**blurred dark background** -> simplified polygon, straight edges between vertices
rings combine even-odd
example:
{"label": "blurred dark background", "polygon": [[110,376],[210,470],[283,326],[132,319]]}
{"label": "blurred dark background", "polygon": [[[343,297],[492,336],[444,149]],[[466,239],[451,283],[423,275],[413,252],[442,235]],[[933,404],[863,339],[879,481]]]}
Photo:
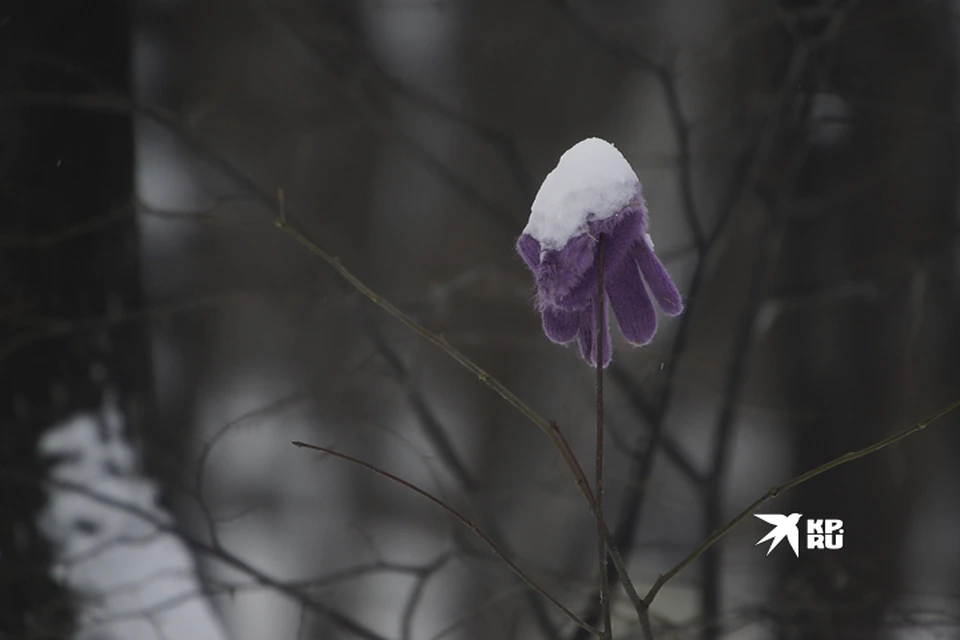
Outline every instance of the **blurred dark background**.
{"label": "blurred dark background", "polygon": [[[387,300],[464,352],[565,433],[589,476],[593,458],[593,372],[575,352],[549,343],[540,330],[530,278],[513,249],[539,184],[566,148],[591,135],[616,143],[643,181],[657,251],[687,300],[684,316],[664,319],[652,345],[636,350],[617,340],[607,379],[607,519],[641,593],[708,535],[777,483],[911,425],[960,396],[957,188],[960,165],[957,103],[959,6],[945,0],[648,0],[153,0],[89,2],[8,0],[0,5],[0,420],[0,639],[163,637],[158,620],[193,600],[208,600],[227,638],[577,638],[578,630],[526,587],[467,530],[436,506],[374,473],[289,444],[298,439],[349,453],[415,483],[474,520],[534,579],[574,611],[596,624],[596,530],[582,497],[548,439],[472,374],[365,298],[274,223],[280,215]],[[651,608],[656,638],[942,638],[960,636],[960,423],[951,415],[910,439],[810,481],[765,506],[762,512],[844,519],[844,549],[792,555],[785,544],[769,555],[754,544],[770,527],[751,517],[665,587]],[[42,454],[44,435],[73,416],[101,410],[109,400],[124,416],[124,438],[174,519],[163,527],[190,551],[201,587],[123,614],[151,622],[140,636],[86,612],[112,596],[63,579],[59,537],[38,524],[51,499],[48,473],[67,460]],[[633,609],[617,590],[613,638],[642,637]],[[76,531],[98,530],[79,513]]]}

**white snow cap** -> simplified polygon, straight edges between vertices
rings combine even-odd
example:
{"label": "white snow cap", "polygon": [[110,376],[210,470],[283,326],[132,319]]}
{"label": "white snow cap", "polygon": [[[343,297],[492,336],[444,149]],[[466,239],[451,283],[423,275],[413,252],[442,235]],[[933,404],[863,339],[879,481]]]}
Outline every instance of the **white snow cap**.
{"label": "white snow cap", "polygon": [[588,138],[568,149],[561,157],[555,169],[546,176],[532,205],[530,218],[523,232],[539,241],[543,249],[557,250],[565,246],[570,239],[586,231],[588,220],[600,220],[610,217],[637,198],[640,186],[638,177],[624,157],[613,144],[599,138]]}

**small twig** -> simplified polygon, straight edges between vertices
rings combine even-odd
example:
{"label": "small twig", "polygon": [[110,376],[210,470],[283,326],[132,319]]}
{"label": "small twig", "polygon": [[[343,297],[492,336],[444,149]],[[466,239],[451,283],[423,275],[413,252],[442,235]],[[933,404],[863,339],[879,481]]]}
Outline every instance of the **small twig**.
{"label": "small twig", "polygon": [[598,544],[599,602],[602,615],[603,638],[609,639],[612,635],[608,580],[607,575],[607,547],[604,533],[606,529],[603,505],[604,430],[603,369],[603,342],[605,322],[604,312],[603,273],[604,237],[602,233],[598,237],[597,278],[597,317],[596,348],[597,352],[596,365],[596,456],[595,468],[596,504],[598,535]]}
{"label": "small twig", "polygon": [[726,535],[738,524],[750,516],[771,499],[830,470],[879,451],[916,433],[960,407],[960,398],[941,409],[931,416],[906,429],[862,449],[844,454],[796,477],[785,483],[771,488],[722,528],[714,532],[694,550],[670,570],[660,575],[643,600],[649,606],[664,585]]}
{"label": "small twig", "polygon": [[570,620],[596,637],[602,637],[599,630],[587,624],[529,577],[511,560],[503,553],[494,541],[481,530],[477,525],[444,502],[416,485],[380,468],[356,458],[319,445],[314,445],[298,441],[292,441],[293,445],[301,448],[305,448],[325,453],[349,462],[390,480],[416,493],[440,507],[467,527],[490,548],[493,553],[503,562],[526,584],[556,607]]}

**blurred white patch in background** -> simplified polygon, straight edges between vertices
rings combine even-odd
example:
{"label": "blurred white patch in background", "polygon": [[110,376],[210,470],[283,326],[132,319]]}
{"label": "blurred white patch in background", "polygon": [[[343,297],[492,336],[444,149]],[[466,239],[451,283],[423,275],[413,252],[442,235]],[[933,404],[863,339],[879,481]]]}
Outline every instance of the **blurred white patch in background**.
{"label": "blurred white patch in background", "polygon": [[458,3],[442,0],[361,0],[374,53],[382,64],[397,76],[407,79],[418,79],[429,85],[431,76],[440,81],[454,79],[459,68],[454,52],[456,43],[460,35],[459,20],[462,9]]}
{"label": "blurred white patch in background", "polygon": [[852,114],[849,103],[842,97],[834,93],[820,92],[814,96],[810,117],[811,129],[808,139],[812,145],[821,146],[832,146],[840,144],[846,141],[852,130],[851,122]]}
{"label": "blurred white patch in background", "polygon": [[[140,237],[141,267],[143,287],[148,298],[174,291],[189,277],[185,261],[177,259],[186,243],[196,233],[196,225],[172,218],[166,218],[150,212],[188,212],[202,206],[204,196],[196,180],[187,152],[171,131],[152,119],[134,111],[134,128],[135,197],[138,204]],[[161,98],[175,59],[156,34],[135,28],[131,45],[133,76],[131,81],[134,100],[153,106]],[[165,265],[163,269],[154,268],[159,264]]]}
{"label": "blurred white patch in background", "polygon": [[[197,490],[201,501],[207,506],[221,545],[263,573],[280,580],[310,577],[315,552],[308,540],[318,532],[316,519],[309,514],[309,503],[317,498],[316,486],[336,482],[318,477],[317,469],[308,456],[296,455],[289,441],[303,436],[303,416],[294,402],[262,414],[239,419],[290,395],[283,378],[265,366],[257,370],[238,367],[234,374],[218,380],[207,379],[201,393],[195,424],[206,455]],[[284,595],[265,588],[239,590],[221,601],[233,639],[297,637],[298,604]],[[216,582],[240,585],[252,583],[252,578],[218,563],[209,568]],[[290,506],[302,500],[301,509],[291,510]],[[332,508],[327,501],[323,510]]]}
{"label": "blurred white patch in background", "polygon": [[226,638],[200,587],[191,556],[179,537],[169,530],[173,525],[169,515],[156,505],[157,489],[153,482],[141,475],[138,462],[123,433],[123,415],[110,397],[99,413],[78,414],[51,429],[39,443],[40,454],[58,460],[52,468],[49,501],[38,524],[54,547],[54,576],[78,597],[78,640],[110,638],[114,639],[163,640],[188,637],[195,640],[218,640]]}
{"label": "blurred white patch in background", "polygon": [[[473,184],[474,178],[464,175],[465,162],[457,156],[470,132],[430,110],[397,94],[388,94],[391,125],[407,143],[388,135],[375,167],[369,211],[369,261],[377,282],[383,283],[389,295],[421,294],[423,282],[429,280],[420,270],[431,268],[424,255],[441,255],[438,246],[451,206],[457,210],[455,217],[472,215],[451,188],[449,181],[417,158],[425,152],[446,169]],[[463,94],[458,82],[461,64],[457,43],[462,36],[465,2],[411,2],[407,0],[363,0],[362,7],[368,39],[377,64],[390,76],[452,109],[462,108]],[[417,524],[415,511],[403,517],[383,517],[369,529],[389,551],[389,557],[424,563],[448,546],[433,526]],[[443,571],[430,582],[412,625],[413,637],[427,637],[450,623],[459,602],[467,601],[464,580]],[[431,485],[422,455],[408,447],[397,447],[393,438],[371,440],[368,458],[415,482]],[[393,588],[381,580],[376,590],[364,592],[361,619],[376,619],[389,610],[398,622],[408,590],[398,590],[399,582],[392,579]],[[409,402],[398,396],[393,407],[382,409],[396,416],[386,428],[420,440],[422,426],[410,415]],[[469,442],[472,423],[462,417],[472,414],[469,397],[462,398],[457,419],[443,422],[452,443]],[[412,380],[433,408],[443,404],[440,388]],[[463,465],[472,469],[477,460],[461,447]],[[431,451],[432,446],[424,441],[416,451]]]}
{"label": "blurred white patch in background", "polygon": [[935,456],[940,460],[930,460],[928,468],[931,472],[917,500],[906,537],[901,565],[904,569],[902,595],[887,609],[884,640],[905,640],[918,637],[918,630],[923,629],[928,637],[957,637],[960,632],[960,603],[956,596],[956,578],[960,563],[956,550],[960,534],[960,516],[955,493],[951,488],[957,486],[957,473],[950,460],[956,453],[951,447],[944,445]]}
{"label": "blurred white patch in background", "polygon": [[[453,126],[429,109],[394,94],[389,102],[393,127],[408,143],[390,135],[375,170],[370,208],[370,255],[379,272],[378,279],[394,286],[406,281],[409,286],[413,273],[413,265],[423,266],[422,257],[440,237],[443,218],[453,196],[447,181],[416,158],[424,151],[455,174],[462,165],[455,156],[461,137],[468,134]],[[376,0],[365,0],[363,12],[373,54],[382,70],[389,76],[411,86],[450,108],[457,109],[461,100],[460,91],[455,81],[459,70],[456,42],[460,35],[462,9],[455,5]]]}

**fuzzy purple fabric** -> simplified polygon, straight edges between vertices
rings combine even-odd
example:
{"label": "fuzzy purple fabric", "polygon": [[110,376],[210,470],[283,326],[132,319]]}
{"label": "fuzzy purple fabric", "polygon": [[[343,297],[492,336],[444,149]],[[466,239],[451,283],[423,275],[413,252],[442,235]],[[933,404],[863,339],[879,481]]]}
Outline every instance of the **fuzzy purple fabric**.
{"label": "fuzzy purple fabric", "polygon": [[[539,242],[529,234],[522,234],[516,244],[518,252],[534,275],[537,289],[537,305],[542,317],[544,331],[551,341],[562,345],[578,340],[581,356],[594,367],[597,361],[597,248],[600,235],[604,237],[604,290],[625,338],[634,345],[645,345],[651,341],[657,328],[657,317],[650,297],[650,293],[665,313],[671,317],[681,313],[683,306],[679,292],[646,239],[647,213],[641,200],[639,204],[628,205],[609,218],[587,222],[587,232],[572,238],[560,250],[542,250]],[[604,326],[600,346],[600,358],[605,368],[612,359],[609,326]]]}

